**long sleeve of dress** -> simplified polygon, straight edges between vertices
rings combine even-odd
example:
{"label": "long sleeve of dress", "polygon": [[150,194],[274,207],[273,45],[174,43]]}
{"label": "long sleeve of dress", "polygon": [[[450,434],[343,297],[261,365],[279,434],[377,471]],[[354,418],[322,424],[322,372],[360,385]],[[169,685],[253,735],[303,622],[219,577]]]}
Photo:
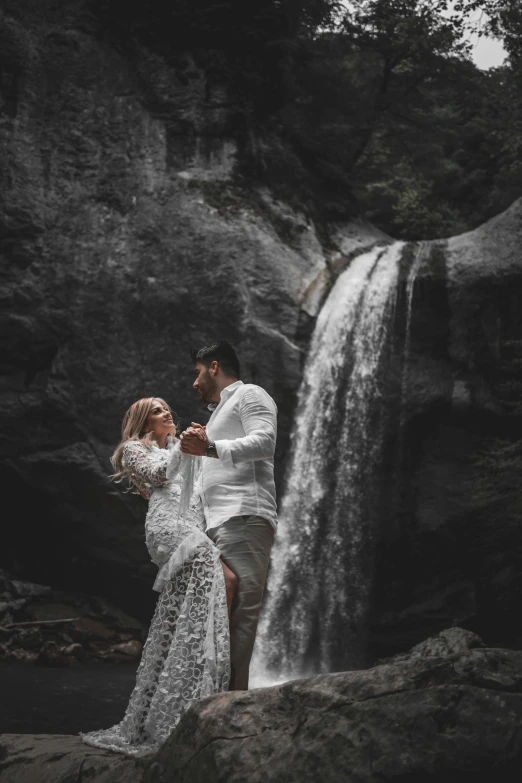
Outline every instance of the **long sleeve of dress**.
{"label": "long sleeve of dress", "polygon": [[139,441],[129,441],[124,447],[122,459],[123,468],[128,476],[143,496],[149,499],[154,487],[161,487],[178,472],[181,466],[182,456],[179,442],[167,449],[151,448]]}

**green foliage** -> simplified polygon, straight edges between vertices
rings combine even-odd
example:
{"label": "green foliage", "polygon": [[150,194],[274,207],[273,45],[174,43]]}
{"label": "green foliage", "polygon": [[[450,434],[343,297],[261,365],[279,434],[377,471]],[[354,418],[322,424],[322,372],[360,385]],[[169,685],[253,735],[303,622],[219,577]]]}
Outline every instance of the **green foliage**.
{"label": "green foliage", "polygon": [[85,0],[86,7],[97,21],[98,32],[126,45],[136,39],[175,65],[179,55],[190,50],[198,63],[207,67],[214,80],[224,80],[244,101],[244,113],[271,110],[278,106],[281,97],[279,91],[280,74],[293,42],[300,35],[313,36],[317,28],[331,26],[337,3],[333,0],[251,0],[247,3],[242,0],[173,0],[167,3],[162,0]]}
{"label": "green foliage", "polygon": [[286,137],[312,170],[342,198],[352,189],[364,214],[391,235],[406,239],[439,238],[469,230],[508,207],[522,192],[521,164],[522,94],[519,66],[515,63],[489,72],[479,71],[470,60],[469,46],[463,36],[469,24],[464,15],[442,16],[447,4],[444,0],[353,0],[337,34],[326,33],[300,50],[300,58],[295,57],[286,81],[288,101],[280,116]]}
{"label": "green foliage", "polygon": [[[25,0],[3,0],[5,52],[0,53],[13,71],[11,93],[28,60],[24,52],[42,28],[74,28],[117,49],[133,64],[149,109],[185,135],[235,135],[240,148],[238,172],[241,182],[266,184],[277,197],[302,210],[318,224],[349,218],[360,210],[390,235],[406,239],[436,239],[471,229],[509,206],[522,192],[522,4],[517,0],[458,0],[447,17],[448,0],[352,0],[346,5],[333,0],[170,0]],[[482,73],[472,64],[466,34],[474,26],[469,15],[484,9],[490,20],[477,31],[501,36],[510,57],[507,65]],[[220,105],[208,96],[224,96]]]}
{"label": "green foliage", "polygon": [[407,238],[427,238],[442,237],[473,228],[509,206],[522,192],[520,148],[522,127],[519,119],[522,95],[509,67],[482,73],[468,62],[441,62],[437,73],[409,95],[407,106],[393,105],[376,119],[377,126],[357,167],[360,199],[372,219],[392,233]]}

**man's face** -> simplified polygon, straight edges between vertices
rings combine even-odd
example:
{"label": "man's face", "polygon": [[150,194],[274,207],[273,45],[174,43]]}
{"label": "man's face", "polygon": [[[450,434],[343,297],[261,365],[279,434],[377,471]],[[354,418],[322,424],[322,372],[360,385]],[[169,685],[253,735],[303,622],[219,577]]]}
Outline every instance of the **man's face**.
{"label": "man's face", "polygon": [[215,379],[211,374],[210,369],[206,367],[203,363],[197,362],[195,366],[195,373],[196,377],[193,386],[199,393],[203,401],[208,404],[209,403],[219,401],[219,393],[217,383]]}

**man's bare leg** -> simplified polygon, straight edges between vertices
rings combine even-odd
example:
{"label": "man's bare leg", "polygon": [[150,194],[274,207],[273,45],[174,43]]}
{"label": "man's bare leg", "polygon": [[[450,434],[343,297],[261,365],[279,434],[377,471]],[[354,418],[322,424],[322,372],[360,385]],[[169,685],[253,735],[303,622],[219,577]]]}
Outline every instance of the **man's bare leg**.
{"label": "man's bare leg", "polygon": [[237,575],[221,560],[223,570],[225,579],[226,593],[226,598],[229,618],[230,620],[232,603],[237,591],[238,583]]}

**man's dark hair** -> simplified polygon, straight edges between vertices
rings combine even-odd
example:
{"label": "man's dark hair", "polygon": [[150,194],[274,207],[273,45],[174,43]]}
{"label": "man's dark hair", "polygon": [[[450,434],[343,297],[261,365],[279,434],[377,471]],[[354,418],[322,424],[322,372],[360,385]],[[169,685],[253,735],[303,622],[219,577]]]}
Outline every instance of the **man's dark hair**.
{"label": "man's dark hair", "polygon": [[197,349],[192,349],[190,353],[194,363],[201,362],[208,368],[212,361],[217,361],[223,372],[228,376],[240,378],[240,362],[236,350],[233,345],[226,341],[222,340],[214,344]]}

